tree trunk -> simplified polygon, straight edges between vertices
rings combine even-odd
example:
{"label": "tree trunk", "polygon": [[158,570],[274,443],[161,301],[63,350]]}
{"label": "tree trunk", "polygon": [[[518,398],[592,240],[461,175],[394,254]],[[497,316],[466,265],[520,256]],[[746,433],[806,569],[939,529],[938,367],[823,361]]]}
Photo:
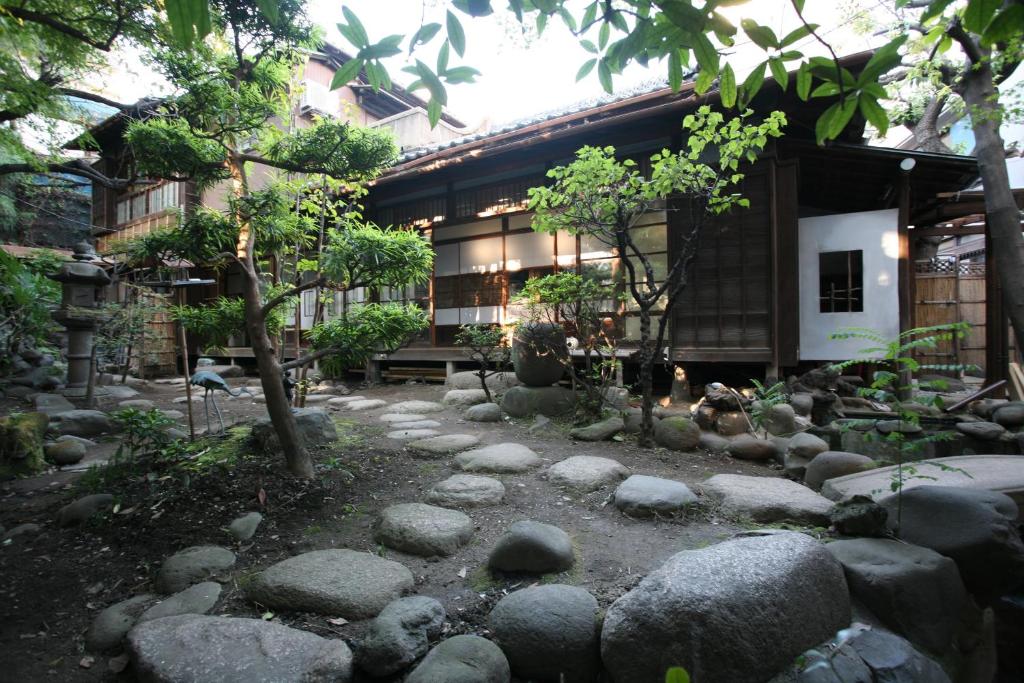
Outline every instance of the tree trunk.
{"label": "tree trunk", "polygon": [[651,326],[651,318],[649,309],[641,309],[640,316],[640,347],[639,351],[641,392],[642,402],[642,422],[639,440],[640,446],[649,447],[653,446],[653,435],[654,431],[653,418],[653,370],[654,354],[651,348],[650,330]]}
{"label": "tree trunk", "polygon": [[283,371],[274,351],[261,310],[262,304],[258,279],[248,272],[244,278],[244,295],[247,326],[263,389],[267,410],[282,450],[289,472],[298,477],[311,478],[315,475],[312,462],[299,437],[296,422],[282,383]]}
{"label": "tree trunk", "polygon": [[944,95],[931,97],[925,107],[921,117],[917,122],[909,126],[915,139],[915,145],[918,150],[936,153],[951,154],[952,150],[941,140],[941,133],[938,123],[939,117],[948,98]]}
{"label": "tree trunk", "polygon": [[1003,290],[1005,308],[1014,332],[1018,350],[1024,349],[1024,237],[1021,230],[1020,214],[1010,187],[1006,166],[1004,147],[999,128],[1002,119],[989,60],[984,60],[979,63],[970,65],[963,76],[962,97],[971,113],[972,126],[976,142],[975,152],[983,185],[988,227],[992,238],[993,254]]}

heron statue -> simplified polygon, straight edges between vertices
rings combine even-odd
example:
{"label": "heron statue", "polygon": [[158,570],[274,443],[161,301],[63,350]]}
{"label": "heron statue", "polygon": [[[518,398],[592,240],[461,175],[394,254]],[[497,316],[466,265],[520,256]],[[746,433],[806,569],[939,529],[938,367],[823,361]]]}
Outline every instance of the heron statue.
{"label": "heron statue", "polygon": [[220,433],[224,432],[225,428],[221,413],[216,402],[215,392],[219,390],[236,397],[245,392],[252,397],[253,393],[245,387],[241,387],[233,391],[222,377],[216,373],[205,370],[201,370],[194,373],[189,380],[192,385],[204,388],[204,405],[207,427],[207,433],[211,433],[211,428],[209,410],[209,404],[212,402],[216,415],[220,423]]}

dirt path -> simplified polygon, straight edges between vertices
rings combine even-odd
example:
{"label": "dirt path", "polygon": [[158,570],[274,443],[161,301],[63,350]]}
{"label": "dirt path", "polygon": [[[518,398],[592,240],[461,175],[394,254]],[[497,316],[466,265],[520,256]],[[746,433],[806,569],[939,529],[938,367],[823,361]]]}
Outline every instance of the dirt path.
{"label": "dirt path", "polygon": [[[639,449],[631,442],[574,443],[567,438],[568,425],[554,425],[539,436],[527,432],[532,420],[477,423],[462,421],[462,410],[451,408],[425,416],[441,422],[438,432],[476,434],[484,445],[512,441],[528,446],[546,461],[539,469],[524,475],[493,475],[504,483],[508,494],[501,505],[467,511],[476,526],[472,540],[451,558],[426,559],[383,548],[372,538],[375,514],[390,504],[422,501],[427,488],[457,472],[450,457],[429,460],[413,457],[401,442],[386,438],[387,426],[377,418],[389,407],[363,412],[337,412],[342,439],[317,455],[323,474],[315,485],[301,485],[282,476],[277,462],[260,457],[189,480],[187,490],[181,482],[134,482],[125,490],[121,513],[83,528],[63,530],[52,524],[53,512],[70,494],[72,474],[60,473],[4,485],[0,492],[0,522],[8,528],[27,521],[44,525],[40,534],[20,537],[0,549],[0,599],[4,606],[0,629],[0,647],[7,655],[0,681],[87,681],[124,679],[109,671],[107,657],[88,658],[82,638],[93,616],[106,605],[150,589],[150,581],[163,558],[182,547],[209,543],[233,547],[239,563],[214,613],[258,617],[263,611],[243,600],[239,586],[248,574],[286,557],[309,550],[341,547],[383,554],[408,566],[416,578],[416,593],[437,597],[449,612],[446,633],[484,633],[488,611],[506,591],[534,579],[523,577],[491,577],[483,568],[494,541],[515,521],[530,519],[557,525],[569,533],[578,549],[575,569],[547,579],[586,587],[604,608],[674,552],[716,543],[741,528],[706,509],[683,519],[633,520],[622,515],[609,502],[611,487],[587,495],[561,489],[543,478],[547,465],[577,454],[614,458],[634,472],[680,480],[693,487],[710,475],[723,472],[779,476],[769,468],[724,456]],[[363,625],[330,623],[324,616],[289,613],[266,617],[332,637],[357,638]],[[393,403],[411,399],[440,401],[446,390],[441,386],[400,385],[358,390],[360,395]],[[251,544],[234,544],[223,529],[236,515],[259,508],[266,518]],[[244,398],[220,401],[227,423],[239,422],[264,414],[263,406]],[[185,409],[172,400],[184,393],[179,387],[151,385],[138,397],[153,400],[159,408]],[[89,455],[93,461],[108,457],[114,445],[109,442]]]}

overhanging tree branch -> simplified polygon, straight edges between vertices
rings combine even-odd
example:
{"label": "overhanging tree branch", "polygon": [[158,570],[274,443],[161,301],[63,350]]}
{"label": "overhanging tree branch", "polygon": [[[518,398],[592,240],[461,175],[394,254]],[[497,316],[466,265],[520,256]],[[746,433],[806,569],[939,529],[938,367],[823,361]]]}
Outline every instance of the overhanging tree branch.
{"label": "overhanging tree branch", "polygon": [[269,314],[274,308],[290,298],[298,295],[305,291],[322,286],[326,283],[326,278],[321,276],[313,280],[295,286],[289,290],[270,298],[261,308],[261,313],[265,316]]}
{"label": "overhanging tree branch", "polygon": [[109,36],[104,40],[99,40],[49,14],[42,13],[21,7],[16,7],[7,5],[2,8],[3,12],[17,19],[45,26],[81,42],[100,51],[108,52],[121,32],[124,17],[120,14]]}
{"label": "overhanging tree branch", "polygon": [[34,164],[24,162],[0,164],[0,176],[17,173],[37,174],[42,173],[60,173],[82,177],[109,189],[125,189],[136,184],[150,184],[154,181],[141,181],[134,179],[111,178],[93,168],[81,160],[69,160],[65,161]]}

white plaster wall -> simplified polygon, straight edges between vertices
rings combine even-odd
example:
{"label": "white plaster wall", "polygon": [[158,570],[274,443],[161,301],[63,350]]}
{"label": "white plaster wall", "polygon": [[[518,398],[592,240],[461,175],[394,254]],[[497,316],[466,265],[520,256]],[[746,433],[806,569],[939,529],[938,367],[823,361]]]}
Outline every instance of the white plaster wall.
{"label": "white plaster wall", "polygon": [[[888,339],[899,334],[898,282],[898,210],[885,210],[807,218],[799,220],[800,360],[844,360],[859,354],[860,350],[871,345],[863,340],[830,340],[829,336],[842,327],[865,327],[878,331]],[[819,307],[819,253],[852,250],[863,250],[864,312],[842,313],[821,313]]]}

